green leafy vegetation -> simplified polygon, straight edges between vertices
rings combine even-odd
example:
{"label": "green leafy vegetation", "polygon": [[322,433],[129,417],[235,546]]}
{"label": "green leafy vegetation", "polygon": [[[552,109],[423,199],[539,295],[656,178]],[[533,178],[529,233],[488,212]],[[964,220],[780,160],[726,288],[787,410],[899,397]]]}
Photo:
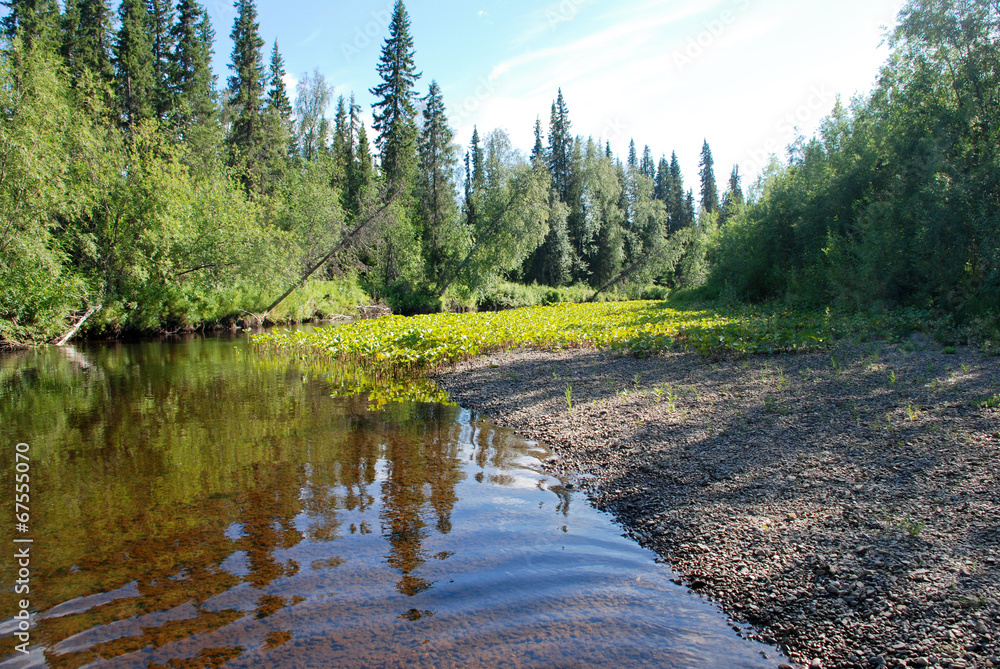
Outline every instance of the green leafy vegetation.
{"label": "green leafy vegetation", "polygon": [[[815,138],[800,140],[744,194],[739,166],[733,168],[721,197],[711,147],[703,141],[697,191],[684,183],[679,158],[632,143],[624,160],[605,142],[574,134],[569,100],[557,89],[546,124],[539,116],[530,155],[517,150],[506,131],[475,128],[465,149],[458,148],[441,87],[433,79],[422,92],[416,37],[403,2],[395,2],[373,80],[373,139],[353,93],[335,91],[319,70],[301,75],[291,104],[278,40],[265,50],[254,0],[236,2],[228,76],[221,90],[211,64],[216,35],[205,7],[192,0],[122,1],[114,12],[108,0],[39,4],[33,0],[5,0],[0,60],[0,344],[42,342],[66,331],[77,315],[104,305],[85,325],[85,333],[115,335],[228,323],[284,322],[341,314],[350,303],[384,303],[400,314],[506,309],[576,302],[692,296],[725,305],[726,318],[636,317],[613,336],[583,315],[562,322],[570,331],[545,338],[545,345],[599,345],[644,353],[675,346],[708,353],[794,350],[822,345],[829,336],[861,336],[879,321],[924,319],[923,329],[950,350],[973,343],[989,354],[1000,351],[1000,123],[1000,9],[994,4],[909,0],[889,41],[893,51],[873,92],[835,109]],[[827,305],[853,317],[820,314]],[[410,351],[390,338],[385,350]]]}
{"label": "green leafy vegetation", "polygon": [[710,355],[737,355],[822,349],[836,340],[852,337],[894,339],[909,333],[925,319],[919,312],[905,312],[889,316],[778,311],[749,307],[720,310],[677,309],[664,302],[641,301],[618,303],[563,304],[502,311],[461,314],[438,314],[410,317],[392,316],[306,332],[279,331],[255,336],[254,341],[262,351],[292,352],[370,366],[380,366],[409,371],[427,370],[494,351],[526,347],[553,349],[576,347],[592,347],[641,355],[672,349],[691,350]]}

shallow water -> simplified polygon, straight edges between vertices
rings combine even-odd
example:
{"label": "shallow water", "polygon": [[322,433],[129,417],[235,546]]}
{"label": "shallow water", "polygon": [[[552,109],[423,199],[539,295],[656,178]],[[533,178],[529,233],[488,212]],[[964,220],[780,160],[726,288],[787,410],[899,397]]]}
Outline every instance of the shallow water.
{"label": "shallow water", "polygon": [[[633,542],[579,493],[540,470],[546,450],[455,406],[403,403],[372,413],[363,398],[332,398],[328,384],[286,363],[265,362],[247,354],[244,340],[190,338],[185,341],[87,345],[0,357],[4,488],[13,488],[15,443],[31,444],[31,520],[28,534],[15,534],[13,522],[3,522],[0,537],[9,547],[15,538],[32,538],[30,608],[35,614],[28,657],[14,652],[15,562],[0,557],[3,580],[0,667],[406,667],[538,666],[776,667],[774,650],[739,638],[714,606],[668,580],[675,575]],[[12,490],[3,495],[8,518],[13,516]]]}

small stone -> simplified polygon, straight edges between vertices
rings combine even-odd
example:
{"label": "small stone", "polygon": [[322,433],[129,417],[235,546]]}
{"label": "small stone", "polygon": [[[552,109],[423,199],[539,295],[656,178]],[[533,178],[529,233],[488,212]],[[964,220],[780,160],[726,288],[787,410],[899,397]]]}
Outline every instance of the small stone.
{"label": "small stone", "polygon": [[811,669],[822,669],[822,663],[820,659],[819,658],[815,658],[810,662],[809,667]]}

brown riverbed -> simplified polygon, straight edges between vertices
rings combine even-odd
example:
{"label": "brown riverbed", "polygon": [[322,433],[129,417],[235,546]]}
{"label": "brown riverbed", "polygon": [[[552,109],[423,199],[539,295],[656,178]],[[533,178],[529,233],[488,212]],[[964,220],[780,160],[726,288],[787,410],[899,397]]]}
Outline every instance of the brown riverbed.
{"label": "brown riverbed", "polygon": [[784,647],[801,667],[1000,667],[1000,485],[1000,408],[983,401],[1000,393],[1000,359],[962,348],[950,355],[929,341],[913,340],[902,346],[878,344],[846,346],[824,353],[714,360],[679,352],[642,360],[588,350],[511,352],[476,359],[436,377],[456,401],[549,446],[556,455],[547,465],[561,475],[575,474],[598,506],[612,511],[629,532],[684,575],[688,586],[721,603],[736,620],[752,622],[760,639]]}

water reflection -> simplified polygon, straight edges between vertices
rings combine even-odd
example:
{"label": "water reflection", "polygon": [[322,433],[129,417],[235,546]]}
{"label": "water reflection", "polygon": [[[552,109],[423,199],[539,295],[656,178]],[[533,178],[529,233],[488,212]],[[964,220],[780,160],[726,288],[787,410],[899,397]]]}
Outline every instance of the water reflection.
{"label": "water reflection", "polygon": [[[606,664],[678,666],[774,666],[730,632],[711,607],[668,584],[669,572],[653,565],[649,555],[620,537],[605,517],[576,502],[571,490],[540,472],[531,445],[455,407],[425,404],[394,405],[373,414],[364,398],[331,398],[328,386],[292,366],[257,361],[236,341],[192,339],[183,342],[105,345],[62,351],[53,349],[0,358],[0,394],[4,443],[27,441],[32,445],[32,609],[37,612],[31,658],[14,655],[9,614],[18,598],[8,588],[1,597],[4,666],[82,667],[93,663],[124,667],[496,665],[539,666]],[[12,561],[0,561],[5,584],[15,579]],[[14,464],[4,459],[4,480],[11,480]],[[11,528],[1,537],[11,546]]]}

